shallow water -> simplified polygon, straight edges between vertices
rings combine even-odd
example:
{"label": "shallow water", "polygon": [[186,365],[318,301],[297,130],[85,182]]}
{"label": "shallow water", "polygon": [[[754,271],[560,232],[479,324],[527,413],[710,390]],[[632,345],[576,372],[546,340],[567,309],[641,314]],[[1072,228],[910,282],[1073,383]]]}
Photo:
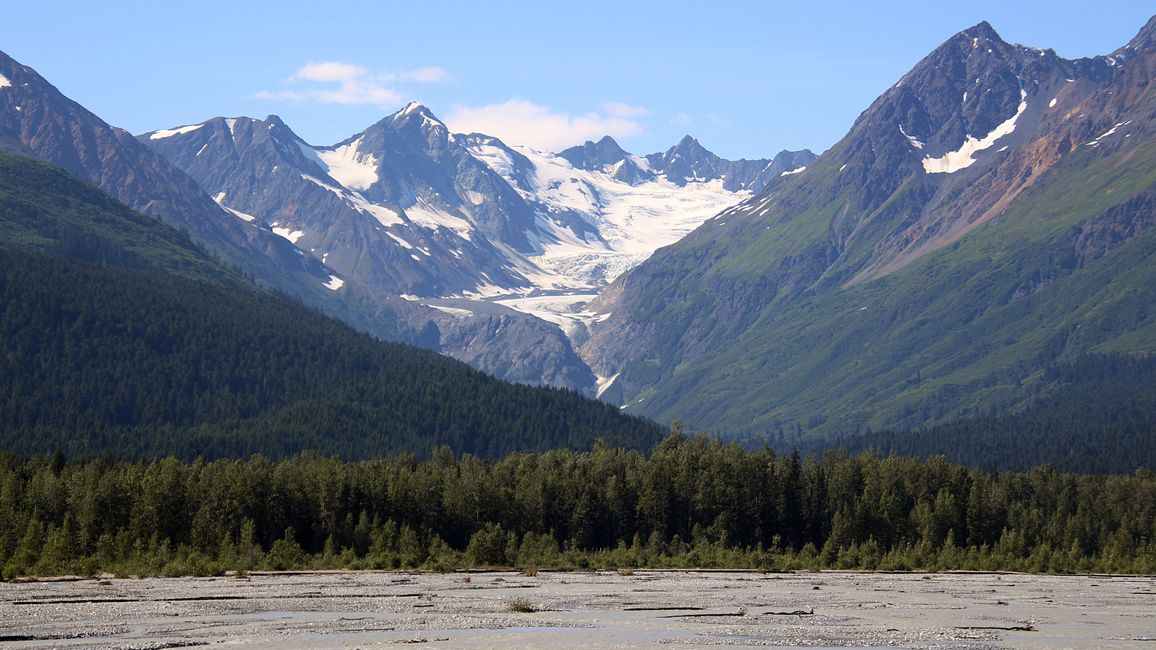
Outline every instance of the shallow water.
{"label": "shallow water", "polygon": [[[205,645],[257,648],[371,648],[418,642],[438,648],[620,648],[673,647],[928,648],[1156,648],[1156,578],[1116,576],[1032,576],[1008,574],[929,574],[683,572],[636,572],[632,575],[542,572],[532,577],[509,573],[440,574],[344,573],[254,575],[247,578],[92,580],[0,585],[0,636],[5,648],[154,648]],[[510,611],[515,600],[535,612]]]}

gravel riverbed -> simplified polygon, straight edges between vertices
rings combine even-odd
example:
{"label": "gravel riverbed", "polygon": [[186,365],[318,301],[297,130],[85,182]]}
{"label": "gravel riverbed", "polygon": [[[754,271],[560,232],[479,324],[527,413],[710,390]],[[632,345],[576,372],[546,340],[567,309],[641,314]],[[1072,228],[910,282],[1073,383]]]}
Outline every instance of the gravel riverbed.
{"label": "gravel riverbed", "polygon": [[159,648],[207,646],[261,648],[371,648],[417,643],[439,648],[575,648],[710,647],[1089,648],[1156,648],[1156,578],[1121,576],[1044,576],[1009,574],[762,573],[637,571],[630,575],[579,572],[418,574],[363,572],[251,575],[245,578],[121,579],[34,582],[0,585],[0,643],[5,648]]}

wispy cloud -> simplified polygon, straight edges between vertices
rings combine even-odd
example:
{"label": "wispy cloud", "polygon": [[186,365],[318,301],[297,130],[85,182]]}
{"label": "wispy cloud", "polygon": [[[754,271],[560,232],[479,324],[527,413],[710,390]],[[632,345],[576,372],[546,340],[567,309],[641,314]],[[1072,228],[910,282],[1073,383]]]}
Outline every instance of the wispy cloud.
{"label": "wispy cloud", "polygon": [[434,83],[448,80],[452,78],[444,69],[434,66],[430,66],[404,72],[399,74],[399,78],[424,83]]}
{"label": "wispy cloud", "polygon": [[582,115],[573,115],[515,97],[504,102],[475,107],[456,106],[445,120],[452,131],[462,133],[479,132],[497,137],[510,144],[527,145],[540,150],[553,151],[606,135],[614,137],[626,137],[643,133],[644,127],[636,118],[647,114],[643,108],[610,102],[603,105],[604,113],[593,112]]}
{"label": "wispy cloud", "polygon": [[293,87],[282,90],[261,90],[254,95],[260,99],[313,102],[350,105],[371,104],[386,107],[393,106],[405,101],[405,95],[395,87],[400,83],[408,82],[431,83],[448,80],[451,76],[440,67],[425,67],[413,70],[374,74],[364,66],[338,61],[308,62],[292,74],[284,83]]}
{"label": "wispy cloud", "polygon": [[618,102],[604,102],[601,107],[609,114],[616,117],[627,118],[644,117],[649,115],[649,110],[644,107]]}
{"label": "wispy cloud", "polygon": [[673,115],[670,119],[670,124],[678,126],[689,126],[693,121],[692,117],[689,114],[682,112]]}
{"label": "wispy cloud", "polygon": [[328,82],[345,82],[358,80],[367,76],[368,72],[365,67],[343,62],[331,61],[316,63],[310,62],[298,70],[289,78],[289,82],[305,81]]}

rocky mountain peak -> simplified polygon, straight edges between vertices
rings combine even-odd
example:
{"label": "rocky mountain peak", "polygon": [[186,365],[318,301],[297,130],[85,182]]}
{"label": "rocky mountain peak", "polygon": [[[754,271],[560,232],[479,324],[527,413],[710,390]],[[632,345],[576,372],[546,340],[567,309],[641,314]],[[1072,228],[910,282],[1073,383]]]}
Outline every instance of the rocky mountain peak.
{"label": "rocky mountain peak", "polygon": [[1116,63],[1120,63],[1129,60],[1134,57],[1151,50],[1156,42],[1156,15],[1154,15],[1139,31],[1135,37],[1129,41],[1126,45],[1119,49],[1111,55],[1110,59]]}
{"label": "rocky mountain peak", "polygon": [[595,142],[588,139],[584,144],[568,148],[558,153],[559,156],[571,162],[575,167],[583,169],[600,169],[605,165],[611,165],[626,159],[628,155],[611,136],[607,135]]}
{"label": "rocky mountain peak", "polygon": [[559,153],[558,156],[568,161],[576,168],[591,171],[599,171],[611,174],[615,179],[634,185],[651,180],[655,176],[627,152],[610,136],[606,135],[596,142],[588,140],[582,145],[569,148]]}
{"label": "rocky mountain peak", "polygon": [[992,25],[988,21],[984,20],[971,27],[964,30],[959,33],[956,38],[972,39],[977,38],[986,40],[997,43],[1004,43],[1004,42]]}
{"label": "rocky mountain peak", "polygon": [[424,105],[417,102],[409,102],[404,108],[384,119],[394,128],[404,128],[415,124],[422,129],[437,127],[449,131],[444,123],[438,119],[430,109]]}
{"label": "rocky mountain peak", "polygon": [[675,146],[671,148],[668,152],[682,155],[692,155],[696,156],[707,155],[714,156],[714,154],[708,150],[694,137],[688,134],[683,137]]}

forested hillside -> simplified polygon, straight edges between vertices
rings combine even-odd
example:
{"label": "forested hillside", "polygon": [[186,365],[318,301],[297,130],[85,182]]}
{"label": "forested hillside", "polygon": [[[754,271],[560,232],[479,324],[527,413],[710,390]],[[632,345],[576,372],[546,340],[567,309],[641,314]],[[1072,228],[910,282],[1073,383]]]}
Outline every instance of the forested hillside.
{"label": "forested hillside", "polygon": [[805,450],[818,451],[834,446],[852,453],[868,450],[924,458],[941,455],[956,463],[992,470],[1026,471],[1045,464],[1062,471],[1089,473],[1130,473],[1141,467],[1156,471],[1156,358],[1118,355],[1085,355],[1070,363],[1052,365],[1043,371],[1038,384],[1049,388],[1022,411],[984,417],[971,418],[910,431],[886,431],[846,437],[837,442],[781,439],[781,445],[797,444]]}
{"label": "forested hillside", "polygon": [[629,448],[649,448],[662,434],[652,422],[622,416],[616,408],[561,390],[527,388],[501,382],[440,355],[403,345],[383,343],[292,302],[262,292],[200,251],[183,235],[149,217],[132,212],[91,187],[41,163],[3,155],[0,182],[0,312],[0,448],[27,453],[63,450],[71,456],[247,456],[256,452],[279,457],[309,448],[354,459],[401,451],[427,455],[437,444],[492,457],[519,450],[590,446],[599,436]]}
{"label": "forested hillside", "polygon": [[225,268],[191,240],[187,233],[172,228],[156,218],[134,211],[97,188],[48,163],[0,152],[0,249],[40,253],[73,259],[98,265],[159,271],[227,284],[239,284],[243,282],[237,273]]}

